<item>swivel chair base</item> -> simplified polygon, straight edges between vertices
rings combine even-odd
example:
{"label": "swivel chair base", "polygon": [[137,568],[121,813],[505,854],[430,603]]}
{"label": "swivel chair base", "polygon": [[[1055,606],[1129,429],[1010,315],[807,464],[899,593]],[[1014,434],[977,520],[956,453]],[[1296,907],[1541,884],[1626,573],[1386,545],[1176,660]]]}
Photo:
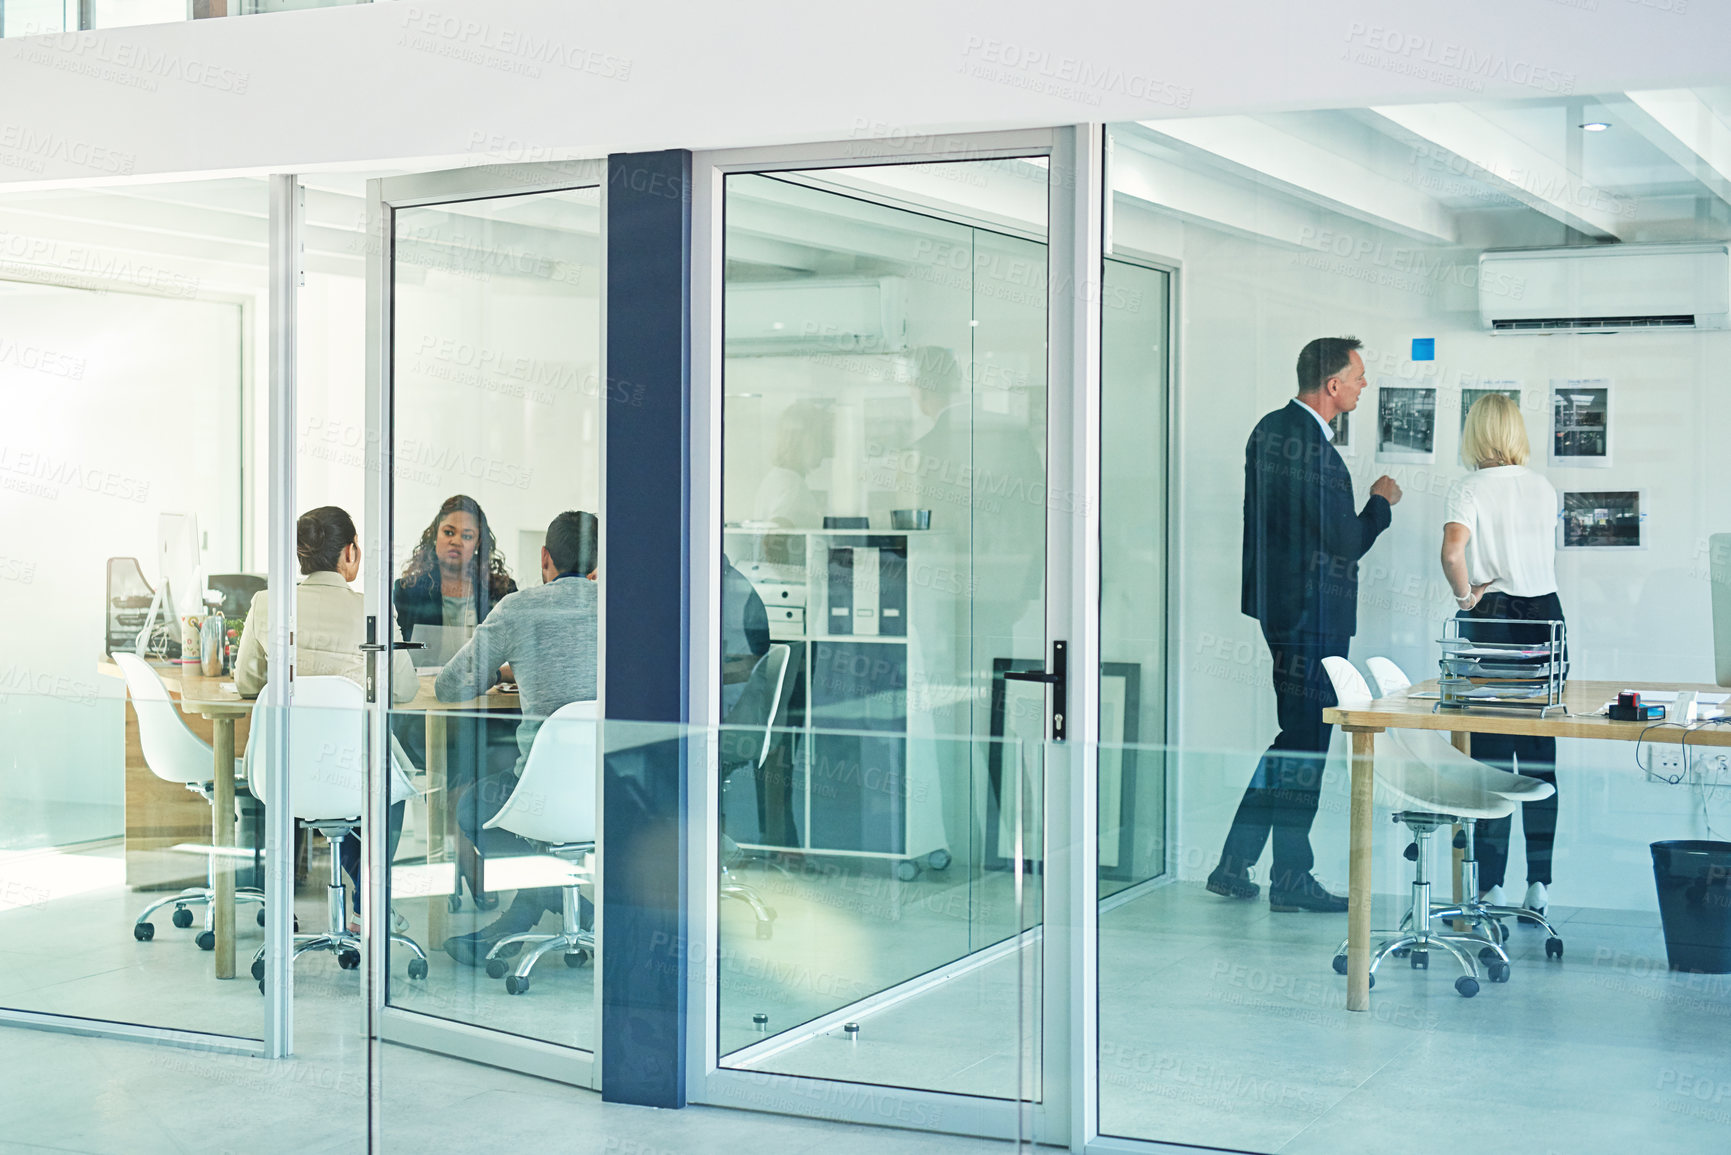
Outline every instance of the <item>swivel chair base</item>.
{"label": "swivel chair base", "polygon": [[[353,829],[349,823],[329,823],[303,822],[304,828],[316,830],[330,843],[331,875],[327,890],[328,930],[320,935],[293,935],[294,948],[291,963],[308,952],[329,951],[335,954],[339,967],[346,970],[357,969],[361,963],[363,939],[347,930],[347,900],[346,887],[342,879],[338,843]],[[412,954],[407,970],[409,979],[424,979],[428,972],[427,955],[421,946],[406,935],[391,932],[388,940],[409,950]],[[253,957],[250,974],[258,983],[261,994],[265,993],[265,948],[261,946]]]}
{"label": "swivel chair base", "polygon": [[[562,888],[562,929],[558,934],[540,934],[533,931],[506,936],[495,943],[486,956],[486,972],[490,978],[504,978],[506,992],[513,995],[526,993],[530,985],[530,974],[537,962],[548,955],[557,952],[563,955],[567,967],[576,968],[589,964],[596,952],[594,932],[581,926],[579,886],[574,882]],[[536,944],[514,968],[501,953],[508,945]],[[561,850],[586,854],[593,844],[551,848],[550,853],[558,854]]]}
{"label": "swivel chair base", "polygon": [[[1522,906],[1488,904],[1479,897],[1479,880],[1476,856],[1476,819],[1461,820],[1461,833],[1456,837],[1455,846],[1463,851],[1460,867],[1460,890],[1464,898],[1458,903],[1432,903],[1430,914],[1432,920],[1462,921],[1472,924],[1486,942],[1496,947],[1503,963],[1510,960],[1499,944],[1507,942],[1511,934],[1505,920],[1528,921],[1546,933],[1545,949],[1547,959],[1560,959],[1564,953],[1564,941],[1542,911]],[[1410,909],[1402,922],[1403,929],[1410,924],[1413,915]]]}

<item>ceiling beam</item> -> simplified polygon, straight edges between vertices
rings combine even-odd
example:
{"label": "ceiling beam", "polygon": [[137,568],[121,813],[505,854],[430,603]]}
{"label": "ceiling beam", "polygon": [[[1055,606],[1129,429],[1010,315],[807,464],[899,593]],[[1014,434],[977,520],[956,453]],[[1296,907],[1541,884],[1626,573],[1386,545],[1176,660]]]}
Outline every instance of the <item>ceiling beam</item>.
{"label": "ceiling beam", "polygon": [[1246,115],[1140,123],[1182,152],[1201,153],[1235,173],[1327,209],[1428,243],[1453,245],[1459,240],[1455,217],[1445,206],[1412,184]]}
{"label": "ceiling beam", "polygon": [[1627,91],[1628,108],[1619,111],[1628,124],[1693,176],[1723,203],[1731,204],[1731,129],[1692,90]]}
{"label": "ceiling beam", "polygon": [[1413,166],[1430,163],[1456,175],[1481,182],[1578,231],[1600,240],[1623,240],[1624,230],[1633,225],[1633,202],[1595,186],[1476,111],[1457,103],[1376,107],[1369,111],[1395,126],[1414,148]]}
{"label": "ceiling beam", "polygon": [[1315,245],[1317,211],[1284,196],[1271,196],[1242,181],[1150,154],[1119,135],[1111,155],[1110,183],[1114,193],[1153,205],[1185,218],[1259,242],[1270,241],[1295,248]]}

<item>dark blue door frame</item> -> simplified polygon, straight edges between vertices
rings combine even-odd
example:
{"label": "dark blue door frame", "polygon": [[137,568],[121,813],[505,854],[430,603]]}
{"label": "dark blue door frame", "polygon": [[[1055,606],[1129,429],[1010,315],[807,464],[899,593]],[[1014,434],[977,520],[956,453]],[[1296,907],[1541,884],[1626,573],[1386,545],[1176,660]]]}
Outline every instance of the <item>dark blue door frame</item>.
{"label": "dark blue door frame", "polygon": [[607,577],[604,608],[607,644],[603,674],[607,717],[601,847],[603,936],[601,1025],[604,1100],[658,1107],[684,1107],[689,930],[685,920],[689,853],[686,739],[690,634],[690,385],[691,153],[683,151],[610,155],[606,193],[606,475],[602,539]]}

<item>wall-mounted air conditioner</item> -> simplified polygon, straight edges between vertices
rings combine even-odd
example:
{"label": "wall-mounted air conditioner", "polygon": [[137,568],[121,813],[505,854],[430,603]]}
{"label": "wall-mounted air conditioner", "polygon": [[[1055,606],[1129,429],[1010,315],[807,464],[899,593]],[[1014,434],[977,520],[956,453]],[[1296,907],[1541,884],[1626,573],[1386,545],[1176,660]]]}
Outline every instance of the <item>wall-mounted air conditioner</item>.
{"label": "wall-mounted air conditioner", "polygon": [[1556,249],[1483,252],[1479,259],[1478,280],[1481,326],[1496,333],[1611,332],[1662,329],[1713,330],[1731,328],[1731,245],[1711,244],[1624,244]]}
{"label": "wall-mounted air conditioner", "polygon": [[759,282],[734,282],[727,285],[724,298],[725,353],[730,356],[821,353],[898,353],[907,348],[905,282],[899,277],[874,278],[812,278]]}

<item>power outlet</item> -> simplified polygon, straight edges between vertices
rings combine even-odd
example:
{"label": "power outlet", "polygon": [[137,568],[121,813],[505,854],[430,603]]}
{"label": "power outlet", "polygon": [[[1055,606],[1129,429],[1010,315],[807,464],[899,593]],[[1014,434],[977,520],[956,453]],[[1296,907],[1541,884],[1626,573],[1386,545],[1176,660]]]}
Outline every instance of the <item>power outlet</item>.
{"label": "power outlet", "polygon": [[1678,778],[1684,771],[1684,753],[1680,745],[1666,743],[1657,743],[1650,747],[1651,753],[1650,764],[1654,776],[1670,779]]}

